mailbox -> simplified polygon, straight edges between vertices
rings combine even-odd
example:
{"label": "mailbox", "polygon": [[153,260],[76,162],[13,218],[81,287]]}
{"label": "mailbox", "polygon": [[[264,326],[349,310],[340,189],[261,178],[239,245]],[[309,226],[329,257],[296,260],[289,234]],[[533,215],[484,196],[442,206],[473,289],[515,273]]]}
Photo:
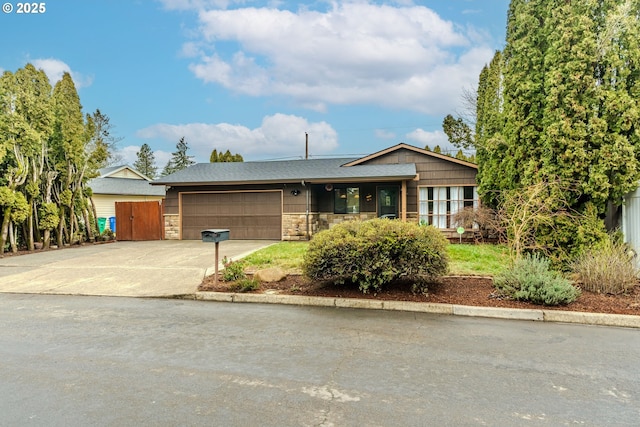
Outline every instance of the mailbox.
{"label": "mailbox", "polygon": [[201,231],[202,241],[205,242],[211,242],[218,243],[222,241],[229,240],[229,229],[208,229]]}

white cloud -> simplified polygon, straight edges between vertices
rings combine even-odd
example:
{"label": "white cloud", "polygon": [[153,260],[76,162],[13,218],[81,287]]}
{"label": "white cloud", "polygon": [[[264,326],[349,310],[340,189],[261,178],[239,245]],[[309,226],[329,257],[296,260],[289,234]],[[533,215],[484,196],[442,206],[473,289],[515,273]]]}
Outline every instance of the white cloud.
{"label": "white cloud", "polygon": [[407,139],[417,143],[420,147],[429,146],[432,150],[435,146],[439,145],[443,151],[449,151],[455,148],[449,143],[447,135],[443,131],[439,130],[433,131],[426,131],[419,128],[407,134],[406,137]]}
{"label": "white cloud", "polygon": [[[227,10],[209,10],[199,1],[199,39],[184,44],[183,53],[199,57],[190,66],[191,71],[205,82],[217,84],[236,92],[253,96],[285,96],[294,99],[299,105],[323,112],[329,104],[365,104],[417,111],[429,114],[444,114],[454,110],[459,103],[462,86],[475,86],[481,67],[491,59],[495,50],[483,41],[481,33],[470,28],[463,30],[425,6],[397,6],[370,4],[366,2],[334,2],[326,12],[303,7],[296,11],[267,8],[239,8]],[[165,5],[188,7],[193,1],[166,0]],[[235,52],[227,52],[219,42],[227,42],[239,46]]]}
{"label": "white cloud", "polygon": [[64,72],[68,72],[71,76],[75,84],[76,88],[89,87],[93,82],[93,77],[83,75],[77,72],[71,70],[71,68],[64,62],[60,60],[52,58],[46,59],[36,59],[29,61],[38,69],[42,69],[49,79],[52,86],[60,80],[62,79]]}
{"label": "white cloud", "polygon": [[396,134],[392,132],[382,129],[376,129],[375,131],[375,135],[377,138],[384,139],[394,139],[396,138]]}
{"label": "white cloud", "polygon": [[246,159],[271,157],[293,157],[304,156],[305,150],[305,131],[309,134],[310,155],[326,154],[337,148],[337,132],[326,122],[309,123],[305,118],[291,115],[276,114],[264,117],[260,127],[253,129],[244,126],[225,123],[211,124],[201,123],[179,124],[157,124],[137,131],[136,136],[143,139],[159,139],[175,144],[183,136],[189,145],[191,154],[200,162],[207,162],[213,149],[222,150],[240,154]]}

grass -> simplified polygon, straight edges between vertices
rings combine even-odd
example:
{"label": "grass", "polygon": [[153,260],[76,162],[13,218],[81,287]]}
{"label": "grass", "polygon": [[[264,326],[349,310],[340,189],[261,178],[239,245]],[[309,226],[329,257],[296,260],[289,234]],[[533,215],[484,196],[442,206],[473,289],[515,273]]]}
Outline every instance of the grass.
{"label": "grass", "polygon": [[448,246],[448,252],[450,259],[450,274],[461,275],[488,275],[492,276],[502,271],[510,265],[510,261],[507,247],[502,245],[478,244],[479,245],[465,244],[452,244]]}
{"label": "grass", "polygon": [[307,248],[308,242],[280,242],[257,251],[244,258],[245,263],[248,270],[255,270],[273,267],[278,267],[289,273],[300,273],[304,254]]}
{"label": "grass", "polygon": [[[461,244],[452,244],[447,247],[450,259],[450,275],[494,275],[506,268],[509,264],[508,249],[504,246],[483,244],[479,245]],[[252,270],[273,267],[278,267],[289,273],[300,273],[304,254],[307,248],[308,242],[281,242],[255,252],[244,259],[247,269]]]}

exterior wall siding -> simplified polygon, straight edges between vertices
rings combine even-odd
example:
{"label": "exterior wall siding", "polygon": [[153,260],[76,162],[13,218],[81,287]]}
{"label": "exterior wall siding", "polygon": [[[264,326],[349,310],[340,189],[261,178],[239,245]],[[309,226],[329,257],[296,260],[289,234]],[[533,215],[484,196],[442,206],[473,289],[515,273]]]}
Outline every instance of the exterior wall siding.
{"label": "exterior wall siding", "polygon": [[144,179],[137,174],[126,168],[121,170],[116,173],[109,175],[109,177],[116,178],[137,179],[139,180]]}
{"label": "exterior wall siding", "polygon": [[164,198],[155,196],[142,196],[108,195],[94,194],[92,197],[93,202],[96,209],[97,216],[106,218],[115,217],[115,202],[129,202],[152,201],[156,201],[161,202]]}

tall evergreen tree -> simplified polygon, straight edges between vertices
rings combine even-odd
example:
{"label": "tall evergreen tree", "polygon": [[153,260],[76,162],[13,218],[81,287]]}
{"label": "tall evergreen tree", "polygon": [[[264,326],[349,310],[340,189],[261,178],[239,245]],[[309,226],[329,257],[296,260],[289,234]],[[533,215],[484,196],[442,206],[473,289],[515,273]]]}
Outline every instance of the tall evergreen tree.
{"label": "tall evergreen tree", "polygon": [[193,156],[187,154],[189,147],[183,136],[179,141],[176,146],[176,152],[172,152],[172,158],[168,162],[164,168],[162,172],[162,177],[186,168],[195,163],[193,160]]}
{"label": "tall evergreen tree", "polygon": [[[502,58],[502,53],[497,51],[489,65],[484,67],[480,74],[477,95],[477,113],[475,135],[475,142],[478,167],[478,190],[486,206],[497,207],[499,200],[499,193],[493,190],[498,189],[510,188],[510,175],[504,172],[506,162],[511,162],[507,156],[508,147],[503,135],[504,121]],[[514,163],[508,165],[511,170],[515,167]]]}
{"label": "tall evergreen tree", "polygon": [[232,154],[229,149],[224,153],[219,153],[215,148],[210,155],[210,163],[225,162],[244,162],[243,157],[239,154]]}
{"label": "tall evergreen tree", "polygon": [[[500,64],[500,73],[492,74],[493,63],[481,73],[478,92],[476,139],[478,150],[480,193],[484,200],[495,205],[499,200],[491,195],[496,192],[523,187],[540,182],[554,182],[546,196],[549,204],[562,200],[570,210],[581,214],[586,218],[604,215],[608,203],[620,204],[625,193],[637,187],[640,175],[640,2],[633,0],[588,0],[580,1],[512,0],[509,8],[507,30],[507,41]],[[565,221],[554,225],[554,237],[559,245],[572,251],[589,241],[588,233],[581,222]],[[500,95],[495,97],[496,80]],[[594,237],[600,232],[591,226]],[[595,224],[584,219],[584,224]]]}
{"label": "tall evergreen tree", "polygon": [[137,159],[133,166],[139,171],[149,178],[154,179],[157,173],[157,167],[155,164],[155,156],[153,152],[148,144],[144,143],[141,147],[137,154]]}
{"label": "tall evergreen tree", "polygon": [[85,146],[87,142],[85,124],[79,97],[70,74],[65,72],[61,80],[56,83],[53,91],[54,113],[54,129],[51,141],[51,151],[52,159],[58,178],[53,189],[55,199],[58,204],[60,218],[57,235],[57,242],[60,246],[67,242],[71,242],[77,229],[75,213],[76,198],[82,195],[81,190],[88,164]]}

